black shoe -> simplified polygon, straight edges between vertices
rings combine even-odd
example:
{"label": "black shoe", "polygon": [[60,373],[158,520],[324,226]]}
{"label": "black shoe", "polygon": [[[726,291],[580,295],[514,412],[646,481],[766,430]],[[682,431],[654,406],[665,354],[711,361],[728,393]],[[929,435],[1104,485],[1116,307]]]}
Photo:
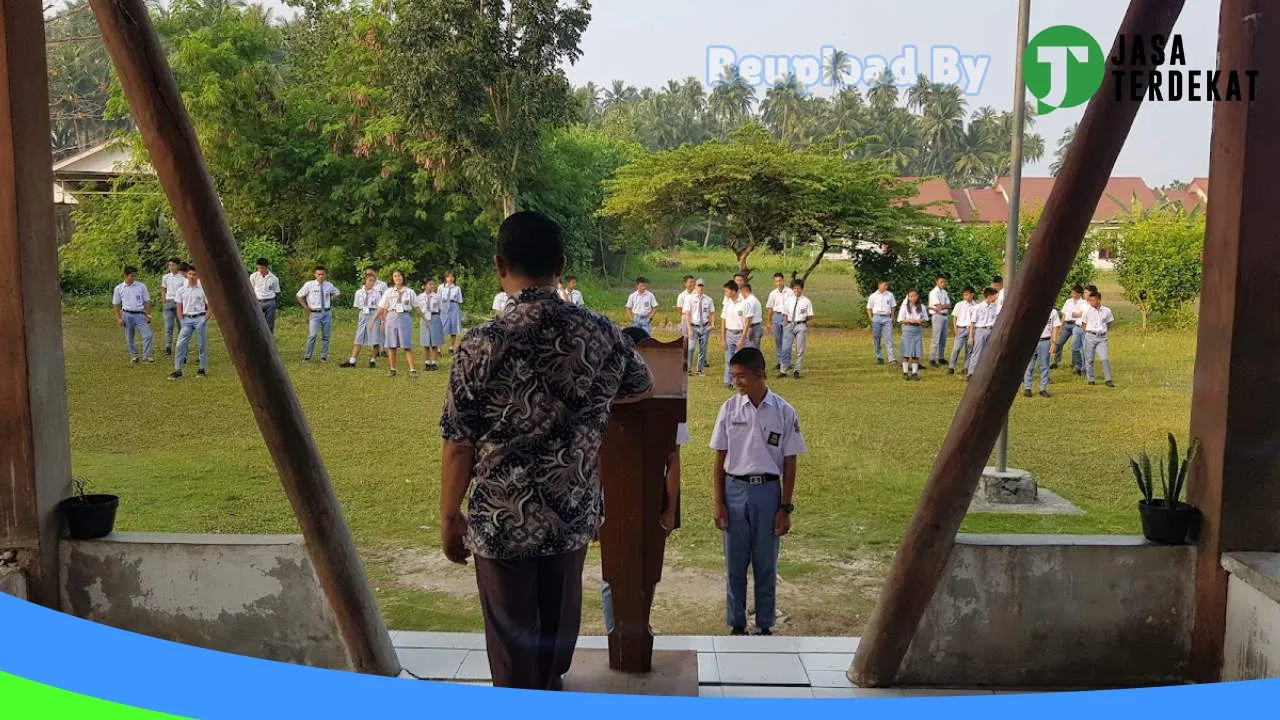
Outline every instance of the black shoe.
{"label": "black shoe", "polygon": [[313,360],[309,357],[304,357],[303,360],[304,363],[309,363]]}
{"label": "black shoe", "polygon": [[328,361],[327,357],[321,357],[320,360],[323,363],[327,363]]}
{"label": "black shoe", "polygon": [[799,380],[797,379],[801,379],[801,374],[799,370],[793,372],[793,378]]}
{"label": "black shoe", "polygon": [[197,373],[197,377],[200,378],[204,378],[207,376],[205,370],[198,370]]}
{"label": "black shoe", "polygon": [[778,379],[784,379],[788,377],[788,372],[784,370],[778,373]]}
{"label": "black shoe", "polygon": [[948,375],[955,375],[957,371],[953,368],[949,368],[948,373]]}
{"label": "black shoe", "polygon": [[1105,386],[1110,388],[1114,388],[1115,384],[1111,381],[1106,381]]}
{"label": "black shoe", "polygon": [[1084,374],[1082,369],[1078,368],[1074,368],[1073,373],[1078,376],[1080,376]]}
{"label": "black shoe", "polygon": [[371,358],[368,364],[369,368],[374,369],[376,369],[376,360],[372,359]]}
{"label": "black shoe", "polygon": [[167,347],[164,351],[164,356],[168,357],[172,356],[173,352],[169,349]]}
{"label": "black shoe", "polygon": [[762,636],[773,636],[771,629],[765,628],[761,628],[757,630],[757,635]]}
{"label": "black shoe", "polygon": [[168,374],[167,380],[175,381],[183,377],[182,371],[175,371],[169,375]]}
{"label": "black shoe", "polygon": [[743,636],[747,635],[746,631],[744,627],[734,626],[736,627],[731,628],[730,633],[731,636]]}
{"label": "black shoe", "polygon": [[1051,394],[1047,391],[1042,391],[1038,394],[1043,398],[1052,398]]}
{"label": "black shoe", "polygon": [[917,373],[913,373],[912,376],[912,380],[915,381],[920,381],[921,379],[920,375]]}
{"label": "black shoe", "polygon": [[1051,363],[1050,368],[1052,370],[1057,370],[1060,366],[1056,363]]}
{"label": "black shoe", "polygon": [[877,358],[876,364],[880,365],[884,365],[885,361],[881,358]]}
{"label": "black shoe", "polygon": [[1030,398],[1033,397],[1033,392],[1029,389],[1025,389],[1024,392],[1024,397]]}
{"label": "black shoe", "polygon": [[1097,383],[1093,381],[1089,381],[1088,384],[1090,386],[1095,386],[1096,384]]}
{"label": "black shoe", "polygon": [[935,360],[931,360],[929,364],[930,364],[930,367],[936,368],[938,364]]}
{"label": "black shoe", "polygon": [[338,366],[341,368],[353,368],[357,365],[353,362],[349,360]]}
{"label": "black shoe", "polygon": [[132,365],[133,364],[138,364],[141,360],[137,357],[132,357],[130,361]]}
{"label": "black shoe", "polygon": [[904,381],[909,381],[910,379],[909,373],[905,372],[904,371],[903,376]]}
{"label": "black shoe", "polygon": [[780,371],[781,369],[781,365],[779,364],[775,364],[774,370],[776,371]]}

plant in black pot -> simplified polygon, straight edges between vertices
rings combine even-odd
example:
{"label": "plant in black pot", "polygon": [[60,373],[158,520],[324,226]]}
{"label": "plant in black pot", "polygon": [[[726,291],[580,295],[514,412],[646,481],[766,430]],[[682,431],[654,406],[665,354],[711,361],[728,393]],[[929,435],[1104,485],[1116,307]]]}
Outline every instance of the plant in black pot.
{"label": "plant in black pot", "polygon": [[71,538],[78,540],[89,540],[101,538],[112,533],[120,498],[114,495],[98,494],[85,494],[87,484],[84,479],[76,478],[73,482],[74,495],[59,502],[58,509],[66,522]]}
{"label": "plant in black pot", "polygon": [[1137,458],[1130,458],[1131,467],[1143,496],[1139,508],[1144,537],[1153,542],[1171,545],[1181,545],[1186,543],[1199,517],[1198,512],[1192,505],[1180,501],[1188,475],[1190,465],[1199,450],[1199,440],[1193,439],[1184,456],[1180,455],[1176,439],[1169,433],[1168,463],[1162,458],[1158,461],[1159,473],[1158,477],[1163,498],[1155,498],[1157,476],[1153,471],[1151,458],[1145,451]]}

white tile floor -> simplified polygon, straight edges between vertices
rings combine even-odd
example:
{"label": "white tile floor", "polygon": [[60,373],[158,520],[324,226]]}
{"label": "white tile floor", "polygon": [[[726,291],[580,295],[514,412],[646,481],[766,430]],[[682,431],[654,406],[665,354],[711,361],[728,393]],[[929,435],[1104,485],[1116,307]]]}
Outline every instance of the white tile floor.
{"label": "white tile floor", "polygon": [[[947,695],[992,695],[990,690],[872,689],[854,687],[845,676],[858,645],[857,638],[803,637],[748,637],[665,636],[655,638],[655,650],[697,650],[700,693],[703,697],[840,698],[893,698]],[[491,678],[482,633],[440,633],[395,631],[390,634],[405,669],[421,679],[489,686]],[[607,637],[586,635],[579,640],[579,648],[607,648]]]}

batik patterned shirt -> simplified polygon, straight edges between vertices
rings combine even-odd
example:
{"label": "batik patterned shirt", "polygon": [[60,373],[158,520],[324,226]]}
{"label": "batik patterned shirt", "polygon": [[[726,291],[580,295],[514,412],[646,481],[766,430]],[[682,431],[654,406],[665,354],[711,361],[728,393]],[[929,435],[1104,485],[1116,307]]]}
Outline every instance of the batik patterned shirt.
{"label": "batik patterned shirt", "polygon": [[480,557],[505,560],[544,557],[579,550],[595,539],[601,518],[602,495],[597,461],[614,400],[648,393],[654,384],[647,366],[616,325],[603,316],[559,300],[554,287],[523,291],[508,312],[466,333],[454,359],[441,425],[443,439],[474,448],[475,461],[469,485],[467,548]]}

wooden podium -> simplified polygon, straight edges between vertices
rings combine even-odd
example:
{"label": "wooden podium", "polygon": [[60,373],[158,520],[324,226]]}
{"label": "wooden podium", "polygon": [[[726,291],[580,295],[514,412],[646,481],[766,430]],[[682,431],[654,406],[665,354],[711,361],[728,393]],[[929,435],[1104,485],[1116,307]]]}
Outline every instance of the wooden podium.
{"label": "wooden podium", "polygon": [[608,588],[605,597],[605,616],[608,627],[608,672],[602,671],[600,653],[578,652],[574,670],[566,680],[566,690],[576,685],[586,691],[697,695],[697,653],[659,652],[656,665],[650,621],[655,588],[661,577],[665,547],[665,533],[660,523],[665,490],[667,457],[676,449],[677,425],[686,419],[687,379],[687,353],[684,339],[666,344],[650,339],[636,345],[654,377],[655,396],[633,404],[615,405],[600,456],[600,472],[604,497],[604,521],[599,532],[603,575]]}

